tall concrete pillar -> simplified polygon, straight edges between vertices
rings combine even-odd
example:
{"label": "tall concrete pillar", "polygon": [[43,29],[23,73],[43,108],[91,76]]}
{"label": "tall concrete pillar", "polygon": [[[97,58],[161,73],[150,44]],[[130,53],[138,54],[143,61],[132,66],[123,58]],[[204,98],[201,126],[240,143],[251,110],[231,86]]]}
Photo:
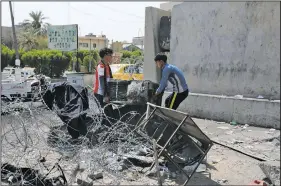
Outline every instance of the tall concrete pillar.
{"label": "tall concrete pillar", "polygon": [[159,36],[159,34],[160,20],[162,16],[170,16],[171,12],[156,8],[152,7],[146,7],[145,12],[145,28],[144,49],[144,80],[149,80],[158,84],[161,78],[161,70],[157,69],[156,65],[154,61],[154,58],[157,53],[161,52],[158,40]]}

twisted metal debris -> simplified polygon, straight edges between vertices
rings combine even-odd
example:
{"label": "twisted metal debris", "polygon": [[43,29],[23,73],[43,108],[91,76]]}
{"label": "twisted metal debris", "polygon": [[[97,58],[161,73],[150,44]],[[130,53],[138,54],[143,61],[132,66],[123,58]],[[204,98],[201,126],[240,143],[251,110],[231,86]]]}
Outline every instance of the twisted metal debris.
{"label": "twisted metal debris", "polygon": [[[142,139],[133,132],[134,126],[128,124],[130,120],[140,114],[136,112],[129,112],[124,115],[118,120],[111,123],[112,126],[99,132],[98,139],[99,143],[92,146],[88,138],[83,136],[74,141],[65,131],[64,124],[57,115],[55,110],[48,110],[46,106],[40,102],[24,102],[17,100],[8,104],[2,104],[1,113],[6,114],[2,116],[2,131],[1,135],[2,149],[2,162],[10,164],[16,167],[23,167],[28,168],[34,171],[37,177],[50,178],[52,185],[58,185],[58,180],[51,179],[60,175],[62,171],[69,185],[73,184],[78,177],[87,181],[87,175],[93,173],[102,171],[111,177],[112,182],[106,183],[100,180],[99,184],[111,184],[109,183],[119,184],[121,180],[127,179],[131,180],[132,178],[127,176],[126,169],[133,171],[137,169],[128,161],[124,163],[126,159],[125,154],[131,154],[149,146],[146,141]],[[87,114],[93,118],[93,123],[88,124],[88,131],[94,132],[102,128],[101,123],[103,117],[110,118],[104,114],[104,110],[98,105],[93,94],[89,94],[89,101],[90,108],[86,110]],[[5,175],[8,181],[12,182],[12,178],[21,178],[21,185],[34,185],[34,181],[30,179],[24,179],[24,173],[20,171],[16,172],[6,172]],[[152,150],[147,148],[146,156],[152,156]],[[2,165],[2,180],[5,167]],[[125,116],[127,119],[122,121]],[[55,169],[56,165],[60,168]],[[144,175],[138,175],[139,178]],[[40,185],[46,185],[44,182]]]}

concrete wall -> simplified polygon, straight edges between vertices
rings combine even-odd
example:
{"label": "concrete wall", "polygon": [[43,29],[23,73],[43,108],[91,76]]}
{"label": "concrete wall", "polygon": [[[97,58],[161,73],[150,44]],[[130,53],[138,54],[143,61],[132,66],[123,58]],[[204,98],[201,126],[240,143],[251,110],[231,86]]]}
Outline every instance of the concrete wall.
{"label": "concrete wall", "polygon": [[[176,65],[181,68],[184,72],[190,88],[192,92],[221,95],[244,95],[244,97],[256,97],[261,94],[264,98],[280,99],[280,2],[185,2],[173,7],[172,12],[171,45],[171,63]],[[149,48],[148,46],[145,50],[152,50],[153,45]],[[152,30],[146,27],[146,32]],[[145,38],[151,41],[152,38]],[[152,73],[151,71],[146,73]]]}
{"label": "concrete wall", "polygon": [[[271,128],[280,129],[280,100],[276,101],[272,101],[257,99],[250,98],[238,99],[233,97],[219,96],[203,94],[190,93],[187,99],[182,102],[178,109],[185,112],[194,117],[219,121],[229,122],[234,121],[241,124],[248,124],[254,126]],[[164,105],[165,98],[170,94],[168,93],[164,93],[162,105]]]}
{"label": "concrete wall", "polygon": [[160,25],[160,20],[162,16],[169,16],[172,14],[168,11],[165,11],[157,8],[151,7],[146,7],[145,12],[145,30],[144,51],[144,79],[146,80],[150,80],[156,83],[160,82],[161,75],[161,71],[157,68],[155,63],[154,60],[155,55],[160,52],[160,48],[158,40],[159,29]]}

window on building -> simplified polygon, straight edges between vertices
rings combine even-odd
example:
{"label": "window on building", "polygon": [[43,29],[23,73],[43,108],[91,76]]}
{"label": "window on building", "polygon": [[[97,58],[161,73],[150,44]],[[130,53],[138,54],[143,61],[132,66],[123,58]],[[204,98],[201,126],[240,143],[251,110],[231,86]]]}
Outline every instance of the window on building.
{"label": "window on building", "polygon": [[83,43],[79,43],[79,46],[83,46]]}
{"label": "window on building", "polygon": [[93,47],[94,48],[96,48],[96,44],[94,42]]}
{"label": "window on building", "polygon": [[88,47],[88,43],[83,43],[82,47],[83,46],[84,47]]}

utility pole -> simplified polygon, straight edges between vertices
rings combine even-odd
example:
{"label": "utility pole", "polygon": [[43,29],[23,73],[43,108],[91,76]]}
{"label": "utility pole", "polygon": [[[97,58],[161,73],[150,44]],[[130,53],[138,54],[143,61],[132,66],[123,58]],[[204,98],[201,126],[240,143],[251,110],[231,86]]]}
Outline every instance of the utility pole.
{"label": "utility pole", "polygon": [[[91,52],[91,47],[92,47],[91,38],[90,38],[90,56],[91,56],[90,61],[89,61],[89,69],[88,70],[89,72],[92,72],[92,52]],[[91,36],[90,36],[91,37]]]}
{"label": "utility pole", "polygon": [[13,14],[12,5],[11,1],[9,1],[10,10],[11,18],[12,26],[13,36],[14,44],[16,55],[16,59],[15,64],[16,66],[20,66],[20,62],[18,48],[17,40],[16,35],[15,27],[14,22],[14,18]]}

